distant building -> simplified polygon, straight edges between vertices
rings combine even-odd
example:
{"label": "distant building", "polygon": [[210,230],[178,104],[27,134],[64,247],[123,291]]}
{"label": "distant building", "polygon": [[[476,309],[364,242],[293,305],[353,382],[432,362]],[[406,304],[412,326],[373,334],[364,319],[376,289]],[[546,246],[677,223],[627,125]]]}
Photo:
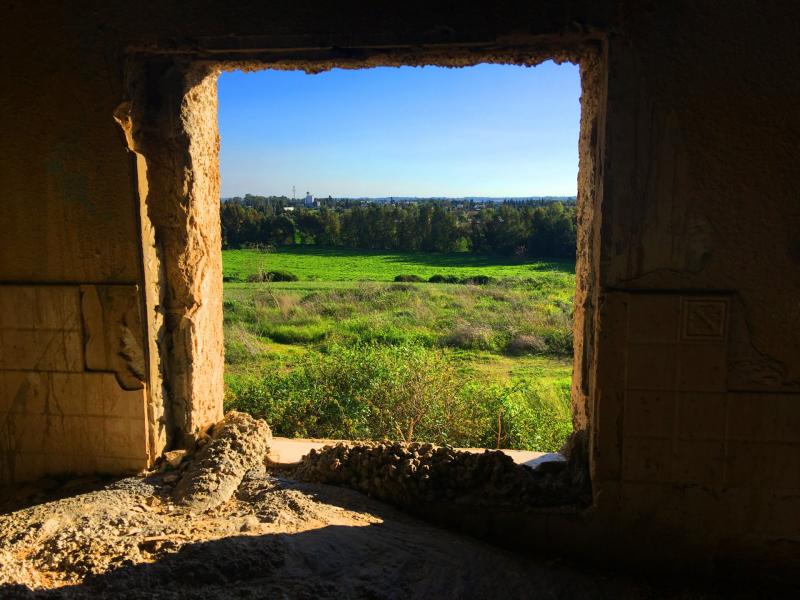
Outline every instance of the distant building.
{"label": "distant building", "polygon": [[307,208],[313,208],[317,206],[317,202],[312,195],[308,192],[307,193],[304,199],[304,206]]}

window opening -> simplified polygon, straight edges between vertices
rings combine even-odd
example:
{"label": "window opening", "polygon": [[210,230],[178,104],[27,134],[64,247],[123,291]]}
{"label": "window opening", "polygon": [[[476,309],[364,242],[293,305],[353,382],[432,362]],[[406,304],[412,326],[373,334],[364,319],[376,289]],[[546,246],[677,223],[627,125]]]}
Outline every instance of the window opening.
{"label": "window opening", "polygon": [[[481,449],[503,449],[519,462],[532,464],[560,448],[573,428],[571,399],[578,162],[580,75],[577,65],[547,62],[534,68],[484,64],[460,69],[403,67],[328,71],[312,76],[299,71],[224,72],[219,78],[226,407],[264,417],[278,437],[320,440],[394,440]],[[304,453],[310,443],[284,443],[283,454]]]}

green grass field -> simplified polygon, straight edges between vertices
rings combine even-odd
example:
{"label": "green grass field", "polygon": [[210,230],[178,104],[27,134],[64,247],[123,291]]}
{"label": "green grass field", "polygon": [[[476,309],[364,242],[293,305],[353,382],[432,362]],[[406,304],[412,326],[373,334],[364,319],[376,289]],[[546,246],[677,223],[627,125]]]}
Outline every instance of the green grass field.
{"label": "green grass field", "polygon": [[280,247],[271,252],[244,249],[224,251],[224,277],[245,280],[247,276],[261,269],[265,271],[289,271],[298,275],[301,281],[341,282],[346,281],[392,281],[396,275],[414,274],[426,279],[435,274],[460,276],[487,275],[498,278],[526,278],[531,277],[562,282],[574,286],[574,264],[565,262],[515,262],[500,258],[467,254],[395,253],[376,251],[319,248],[315,246]]}
{"label": "green grass field", "polygon": [[[496,446],[555,451],[570,429],[569,385],[571,376],[572,335],[571,330],[574,265],[563,263],[524,263],[470,255],[395,254],[296,247],[269,252],[234,250],[224,251],[227,406],[266,416],[276,434],[321,437],[413,439],[464,446]],[[435,274],[467,277],[486,274],[494,279],[489,285],[393,283],[396,275],[416,275],[425,279]],[[244,283],[248,276],[259,271],[290,271],[301,279],[295,282]]]}

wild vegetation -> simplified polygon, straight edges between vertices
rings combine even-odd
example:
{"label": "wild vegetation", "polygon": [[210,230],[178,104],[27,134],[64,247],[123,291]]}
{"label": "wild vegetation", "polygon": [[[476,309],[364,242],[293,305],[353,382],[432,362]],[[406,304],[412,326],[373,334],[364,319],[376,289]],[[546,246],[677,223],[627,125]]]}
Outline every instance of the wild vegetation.
{"label": "wild vegetation", "polygon": [[[229,407],[266,417],[277,435],[353,439],[395,439],[448,443],[455,446],[557,450],[571,429],[569,395],[572,347],[571,324],[574,264],[566,261],[528,262],[506,258],[466,254],[396,253],[294,246],[269,251],[233,250],[224,251],[225,283],[226,402]],[[397,275],[417,277],[422,282],[394,282]],[[280,280],[270,278],[269,273],[282,273]]]}

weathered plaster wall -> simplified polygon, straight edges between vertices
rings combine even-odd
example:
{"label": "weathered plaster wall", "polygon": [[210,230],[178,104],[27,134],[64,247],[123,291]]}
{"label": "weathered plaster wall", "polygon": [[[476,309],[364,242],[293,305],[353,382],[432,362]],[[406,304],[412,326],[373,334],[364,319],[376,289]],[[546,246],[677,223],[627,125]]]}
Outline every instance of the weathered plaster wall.
{"label": "weathered plaster wall", "polygon": [[594,420],[594,480],[600,505],[620,516],[624,528],[641,532],[672,530],[688,536],[716,560],[768,555],[796,561],[800,555],[800,320],[798,256],[800,205],[796,200],[800,174],[792,165],[794,149],[800,141],[800,114],[793,108],[800,84],[794,76],[800,57],[785,6],[741,2],[721,10],[714,5],[630,3],[621,8],[618,34],[610,36],[601,260]]}
{"label": "weathered plaster wall", "polygon": [[127,90],[129,99],[119,106],[115,116],[125,132],[128,146],[137,156],[143,234],[148,318],[155,335],[151,342],[151,356],[161,359],[151,361],[152,378],[161,381],[164,415],[168,424],[162,433],[174,444],[190,443],[201,429],[221,418],[223,353],[221,236],[219,216],[219,190],[217,106],[216,81],[218,70],[167,59],[130,62],[127,71]]}
{"label": "weathered plaster wall", "polygon": [[[636,556],[681,556],[698,566],[755,556],[767,563],[796,564],[800,557],[800,407],[800,232],[799,173],[794,155],[800,142],[800,79],[794,76],[800,58],[794,29],[800,10],[792,5],[745,0],[729,3],[540,0],[536,2],[442,3],[328,6],[324,3],[100,2],[5,5],[0,50],[6,85],[0,93],[0,182],[7,199],[0,209],[0,281],[38,287],[45,283],[140,285],[142,298],[151,447],[163,447],[170,427],[190,433],[219,412],[217,383],[203,396],[205,381],[217,381],[218,342],[203,335],[216,332],[216,237],[198,223],[212,224],[213,205],[202,200],[216,191],[212,170],[216,148],[209,102],[192,103],[193,89],[208,100],[213,84],[192,68],[193,61],[249,65],[294,57],[307,65],[345,61],[377,64],[426,56],[453,63],[525,46],[553,52],[592,41],[602,50],[596,68],[583,64],[593,95],[584,99],[583,143],[593,154],[581,156],[581,260],[576,331],[584,333],[576,363],[576,424],[589,427],[595,507],[581,516],[507,516],[495,521],[539,541],[571,548],[637,549]],[[171,74],[152,72],[138,98],[129,76],[149,56],[180,67]],[[123,101],[132,101],[129,141],[111,118]],[[149,110],[162,125],[137,138],[137,110]],[[62,362],[86,365],[78,345],[63,350]],[[189,169],[175,178],[175,165]]]}
{"label": "weathered plaster wall", "polygon": [[77,473],[137,471],[147,467],[152,457],[146,438],[144,364],[143,342],[138,288],[126,285],[0,285],[0,483],[37,478],[49,473]]}

